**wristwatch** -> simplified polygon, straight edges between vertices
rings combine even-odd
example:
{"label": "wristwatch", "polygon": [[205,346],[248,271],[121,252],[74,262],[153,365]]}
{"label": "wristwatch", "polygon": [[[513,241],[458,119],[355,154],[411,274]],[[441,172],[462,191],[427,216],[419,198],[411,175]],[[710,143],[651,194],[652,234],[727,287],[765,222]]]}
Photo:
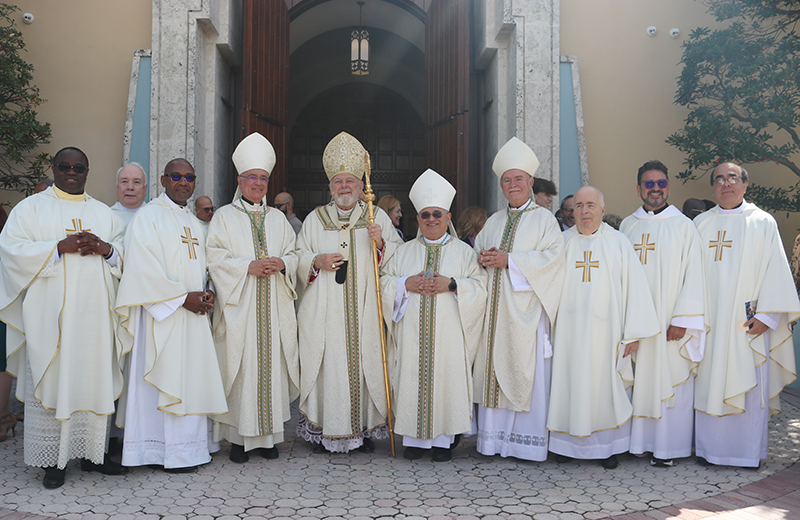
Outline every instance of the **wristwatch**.
{"label": "wristwatch", "polygon": [[457,289],[457,283],[455,279],[451,277],[450,279],[451,281],[448,287],[449,291],[451,292],[455,292]]}

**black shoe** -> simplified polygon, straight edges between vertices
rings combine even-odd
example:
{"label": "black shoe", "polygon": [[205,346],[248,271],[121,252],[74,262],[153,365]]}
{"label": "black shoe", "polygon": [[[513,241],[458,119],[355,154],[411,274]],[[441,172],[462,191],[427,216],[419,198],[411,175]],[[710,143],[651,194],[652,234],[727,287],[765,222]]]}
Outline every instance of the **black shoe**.
{"label": "black shoe", "polygon": [[461,440],[462,436],[461,434],[456,434],[453,442],[450,447],[451,450],[457,447],[459,444]]}
{"label": "black shoe", "polygon": [[559,463],[567,463],[573,461],[574,459],[570,457],[563,455],[559,454],[555,454],[555,461]]}
{"label": "black shoe", "polygon": [[66,469],[59,469],[56,467],[48,467],[44,468],[45,474],[42,482],[45,489],[55,489],[60,487],[64,484],[65,480]]}
{"label": "black shoe", "polygon": [[617,468],[618,464],[618,460],[614,454],[606,459],[601,460],[601,466],[606,469],[613,469]]}
{"label": "black shoe", "polygon": [[263,458],[268,459],[277,459],[279,456],[279,452],[278,447],[274,446],[270,448],[260,448],[260,454]]}
{"label": "black shoe", "polygon": [[313,447],[313,453],[318,454],[330,453],[330,451],[320,442],[321,443],[314,444]]}
{"label": "black shoe", "polygon": [[674,463],[672,459],[661,459],[654,457],[653,456],[650,462],[650,465],[656,467],[671,467],[675,464]]}
{"label": "black shoe", "polygon": [[704,458],[705,457],[698,456],[696,459],[697,464],[698,464],[702,466],[709,466],[713,465]]}
{"label": "black shoe", "polygon": [[163,468],[163,472],[174,474],[181,474],[192,473],[197,471],[198,466],[188,466],[190,467],[168,468]]}
{"label": "black shoe", "polygon": [[363,442],[361,446],[357,448],[357,451],[364,453],[373,453],[375,448],[373,442],[370,438],[364,437]]}
{"label": "black shoe", "polygon": [[116,462],[115,462],[110,459],[108,454],[105,454],[103,464],[96,464],[86,459],[82,459],[80,465],[82,471],[91,472],[96,471],[105,475],[110,475],[114,476],[128,474],[129,469]]}
{"label": "black shoe", "polygon": [[249,459],[249,455],[244,451],[244,446],[231,443],[231,450],[229,456],[229,460],[235,463],[246,463]]}
{"label": "black shoe", "polygon": [[434,462],[441,462],[448,461],[452,460],[452,450],[449,448],[444,448],[432,447],[431,460]]}
{"label": "black shoe", "polygon": [[422,458],[424,455],[426,450],[422,448],[414,447],[406,447],[403,454],[403,457],[408,460],[416,460]]}

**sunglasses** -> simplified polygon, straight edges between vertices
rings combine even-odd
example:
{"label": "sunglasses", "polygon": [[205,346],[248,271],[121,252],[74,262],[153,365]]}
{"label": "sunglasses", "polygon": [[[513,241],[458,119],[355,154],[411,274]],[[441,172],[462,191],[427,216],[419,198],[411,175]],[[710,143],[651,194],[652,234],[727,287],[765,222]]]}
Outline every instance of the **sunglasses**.
{"label": "sunglasses", "polygon": [[174,182],[180,182],[183,178],[189,183],[194,183],[196,179],[196,175],[192,174],[187,174],[185,175],[177,173],[164,174],[168,177]]}
{"label": "sunglasses", "polygon": [[429,219],[432,215],[435,219],[439,219],[443,217],[444,213],[440,211],[436,210],[431,213],[426,211],[419,214],[419,215],[422,220],[426,220]]}
{"label": "sunglasses", "polygon": [[79,164],[73,165],[67,163],[63,162],[55,165],[58,170],[63,173],[69,172],[70,170],[75,172],[77,174],[81,174],[85,173],[88,169],[88,167]]}
{"label": "sunglasses", "polygon": [[669,183],[669,181],[665,179],[661,179],[657,181],[649,180],[645,181],[642,183],[646,189],[651,189],[657,184],[659,188],[663,189],[667,187]]}

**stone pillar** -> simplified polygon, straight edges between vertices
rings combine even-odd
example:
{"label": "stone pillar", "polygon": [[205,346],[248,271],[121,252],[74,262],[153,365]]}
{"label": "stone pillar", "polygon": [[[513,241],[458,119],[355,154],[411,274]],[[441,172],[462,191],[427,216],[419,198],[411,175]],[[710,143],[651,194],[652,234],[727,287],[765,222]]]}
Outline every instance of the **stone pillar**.
{"label": "stone pillar", "polygon": [[503,207],[505,201],[496,178],[490,168],[497,150],[514,135],[531,146],[541,163],[536,176],[551,179],[558,185],[559,147],[559,0],[475,0],[474,19],[475,68],[485,72],[478,105],[484,107],[485,151],[483,168],[487,187],[485,204],[490,212]]}
{"label": "stone pillar", "polygon": [[217,206],[230,202],[227,188],[231,171],[230,162],[232,113],[234,105],[231,68],[241,64],[241,4],[234,0],[152,0],[152,43],[150,185],[151,200],[164,191],[159,181],[166,163],[177,157],[184,157],[193,164],[199,177],[194,196],[208,195]]}

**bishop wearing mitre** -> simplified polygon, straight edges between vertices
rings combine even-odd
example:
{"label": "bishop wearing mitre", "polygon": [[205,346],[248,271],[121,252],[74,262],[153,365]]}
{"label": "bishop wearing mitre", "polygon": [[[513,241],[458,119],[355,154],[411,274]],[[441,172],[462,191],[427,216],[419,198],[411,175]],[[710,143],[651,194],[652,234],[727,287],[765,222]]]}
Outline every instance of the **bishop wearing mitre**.
{"label": "bishop wearing mitre", "polygon": [[470,431],[472,411],[472,368],[479,341],[486,301],[486,273],[478,263],[476,254],[467,244],[459,240],[451,225],[450,207],[456,191],[448,181],[430,168],[416,180],[408,194],[417,212],[419,231],[417,238],[400,246],[394,256],[384,264],[381,280],[383,294],[384,314],[395,350],[392,371],[392,389],[394,398],[395,432],[403,435],[404,457],[411,460],[420,458],[430,451],[433,462],[450,461],[456,435]]}
{"label": "bishop wearing mitre", "polygon": [[259,133],[253,133],[243,139],[235,149],[232,159],[237,171],[238,188],[231,203],[218,209],[208,228],[206,254],[217,297],[213,321],[214,338],[229,412],[215,417],[215,439],[231,441],[230,460],[241,464],[249,459],[248,451],[256,450],[265,458],[272,459],[279,457],[278,444],[284,440],[284,422],[290,419],[290,404],[299,394],[299,365],[294,285],[297,262],[294,252],[296,235],[282,212],[267,205],[266,196],[270,175],[276,162],[275,152],[269,141]]}

